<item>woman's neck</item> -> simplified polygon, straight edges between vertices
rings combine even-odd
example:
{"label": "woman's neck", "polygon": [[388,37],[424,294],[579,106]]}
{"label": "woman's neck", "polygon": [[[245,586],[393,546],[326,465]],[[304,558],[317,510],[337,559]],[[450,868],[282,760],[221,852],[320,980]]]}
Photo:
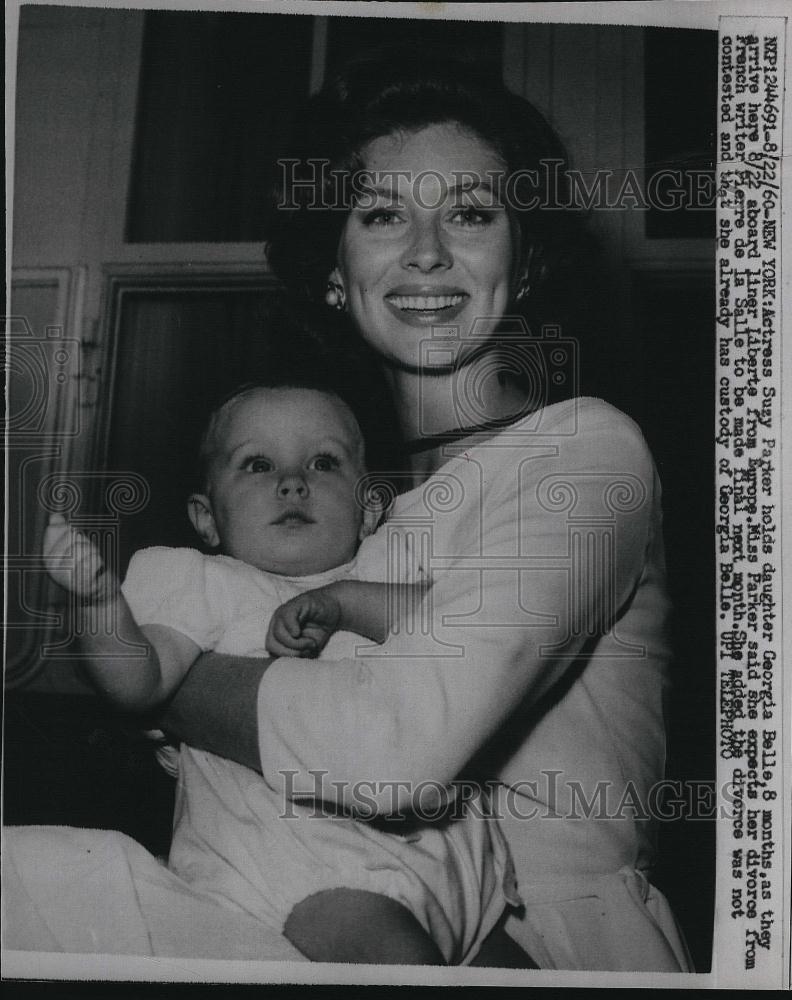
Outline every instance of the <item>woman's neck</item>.
{"label": "woman's neck", "polygon": [[[404,440],[410,443],[451,433],[460,429],[473,428],[516,415],[526,403],[525,392],[512,382],[495,375],[492,354],[474,360],[461,369],[440,373],[392,368],[387,370]],[[417,450],[410,456],[411,469],[419,482],[446,461],[441,441],[436,446]],[[464,444],[464,437],[457,443]]]}

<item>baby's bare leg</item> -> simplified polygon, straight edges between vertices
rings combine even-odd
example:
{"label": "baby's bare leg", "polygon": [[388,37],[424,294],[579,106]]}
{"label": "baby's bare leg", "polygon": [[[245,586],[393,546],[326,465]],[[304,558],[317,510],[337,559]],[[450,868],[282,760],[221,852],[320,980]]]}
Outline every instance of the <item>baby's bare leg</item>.
{"label": "baby's bare leg", "polygon": [[294,907],[286,922],[284,933],[290,942],[312,961],[352,963],[445,965],[445,961],[438,947],[413,915],[403,906],[390,898],[368,891],[339,888],[317,893],[303,900]]}

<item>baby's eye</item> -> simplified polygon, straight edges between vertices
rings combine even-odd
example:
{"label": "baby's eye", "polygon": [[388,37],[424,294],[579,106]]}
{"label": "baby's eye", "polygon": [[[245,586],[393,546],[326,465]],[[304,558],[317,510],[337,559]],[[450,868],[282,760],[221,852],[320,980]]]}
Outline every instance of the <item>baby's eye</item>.
{"label": "baby's eye", "polygon": [[256,456],[246,460],[243,466],[244,471],[255,473],[262,473],[272,471],[273,467],[272,463],[267,459],[260,456]]}
{"label": "baby's eye", "polygon": [[334,456],[327,454],[321,454],[312,459],[310,466],[314,471],[325,472],[331,471],[338,468],[340,464],[339,460]]}

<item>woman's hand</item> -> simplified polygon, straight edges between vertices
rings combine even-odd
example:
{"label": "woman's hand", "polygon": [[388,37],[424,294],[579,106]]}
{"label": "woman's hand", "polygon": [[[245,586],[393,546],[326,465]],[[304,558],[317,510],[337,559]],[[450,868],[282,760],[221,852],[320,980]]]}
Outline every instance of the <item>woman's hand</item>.
{"label": "woman's hand", "polygon": [[317,657],[330,638],[339,628],[341,616],[341,606],[330,585],[300,594],[280,606],[272,616],[266,641],[266,647],[271,656]]}
{"label": "woman's hand", "polygon": [[95,544],[84,534],[73,529],[62,515],[52,513],[43,540],[43,556],[48,573],[55,582],[68,591],[87,601],[105,600],[115,595],[119,589],[117,578],[106,569],[103,558]]}

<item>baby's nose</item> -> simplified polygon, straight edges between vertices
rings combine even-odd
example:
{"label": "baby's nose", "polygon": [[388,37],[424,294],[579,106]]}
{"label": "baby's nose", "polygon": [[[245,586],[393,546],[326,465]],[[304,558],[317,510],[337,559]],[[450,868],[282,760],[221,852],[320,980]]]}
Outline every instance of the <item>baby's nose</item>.
{"label": "baby's nose", "polygon": [[305,498],[308,494],[308,487],[304,477],[298,474],[289,474],[281,477],[278,486],[278,495],[283,498],[294,497]]}

